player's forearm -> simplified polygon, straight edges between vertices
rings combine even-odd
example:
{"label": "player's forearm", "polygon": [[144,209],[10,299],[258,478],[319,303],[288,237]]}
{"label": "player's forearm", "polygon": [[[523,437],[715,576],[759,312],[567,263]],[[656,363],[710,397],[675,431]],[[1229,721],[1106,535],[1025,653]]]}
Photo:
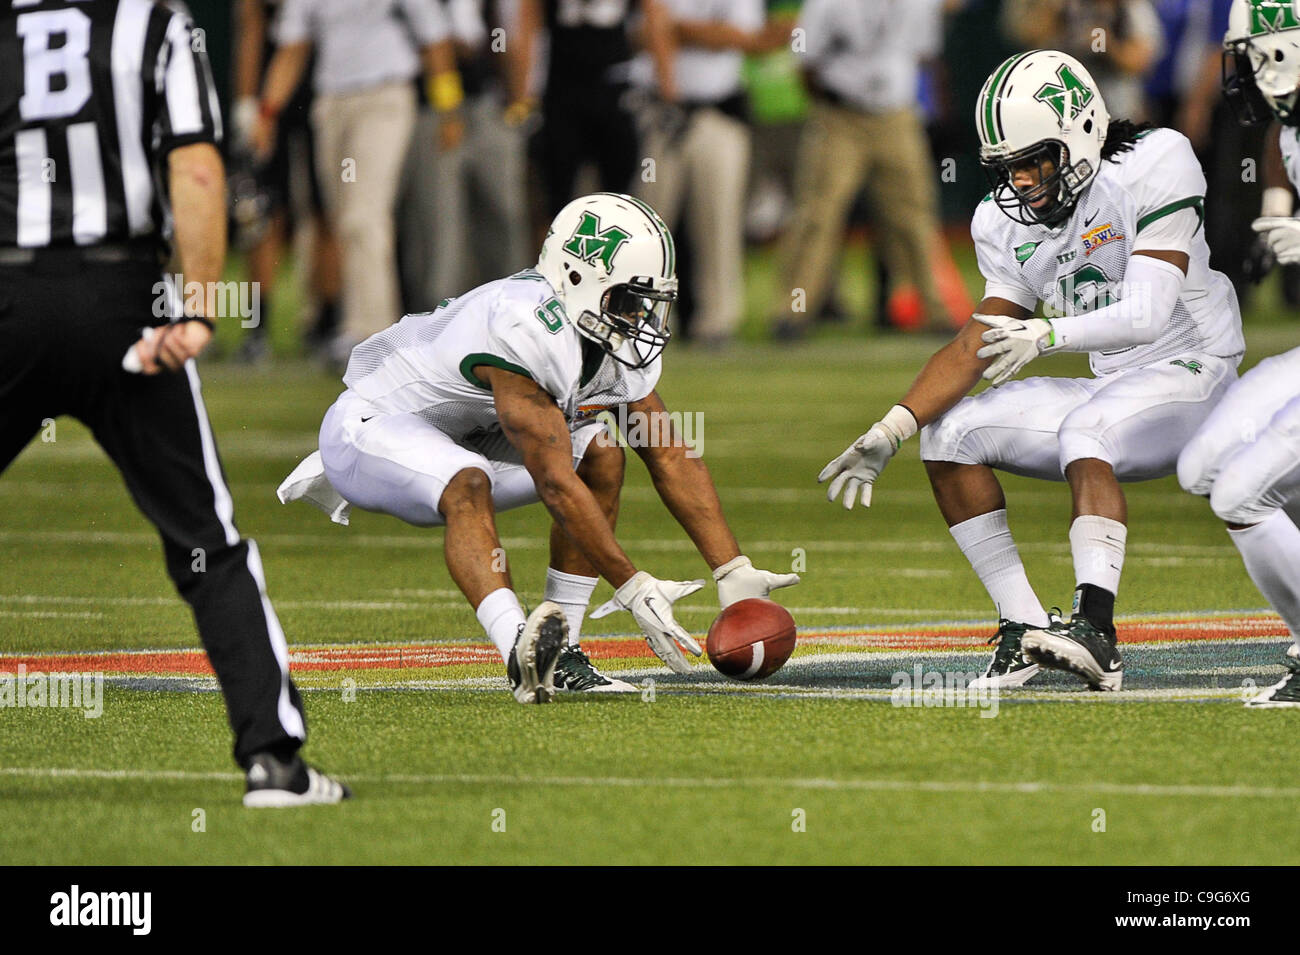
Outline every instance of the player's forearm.
{"label": "player's forearm", "polygon": [[534,44],[541,27],[539,0],[522,0],[518,9],[514,35],[508,40],[506,48],[507,61],[506,69],[511,102],[521,102],[528,98],[530,73],[532,69]]}
{"label": "player's forearm", "polygon": [[675,47],[672,15],[658,0],[644,0],[644,44],[653,62],[661,98],[672,102],[678,97],[675,77]]}
{"label": "player's forearm", "polygon": [[710,568],[716,568],[740,555],[738,544],[725,519],[720,501],[710,474],[702,459],[688,455],[684,444],[674,443],[667,446],[638,449],[648,469],[657,493],[669,511],[688,535]]}
{"label": "player's forearm", "polygon": [[944,414],[975,387],[989,361],[977,357],[976,353],[981,346],[980,333],[984,326],[971,320],[953,341],[936,352],[925,365],[899,403],[912,412],[918,427],[923,427]]}
{"label": "player's forearm", "polygon": [[456,64],[455,49],[451,40],[447,39],[425,46],[421,52],[429,102],[438,113],[448,113],[460,107],[464,97],[461,80]]}
{"label": "player's forearm", "polygon": [[300,82],[310,55],[311,47],[310,41],[280,47],[272,59],[267,72],[262,98],[262,108],[265,113],[277,114],[283,110]]}
{"label": "player's forearm", "polygon": [[1165,331],[1178,301],[1186,277],[1182,269],[1166,260],[1143,254],[1135,254],[1129,261],[1119,301],[1085,314],[1051,319],[1053,338],[1050,346],[1053,350],[1091,353],[1148,344],[1156,341]]}
{"label": "player's forearm", "polygon": [[606,517],[589,489],[568,467],[546,466],[533,475],[540,498],[556,522],[579,547],[598,572],[616,588],[635,575],[636,569],[617,541]]}
{"label": "player's forearm", "polygon": [[259,77],[263,43],[265,32],[265,17],[261,0],[241,0],[238,10],[236,35],[239,43],[236,59],[235,91],[236,99],[258,96],[257,84]]}
{"label": "player's forearm", "polygon": [[675,38],[680,45],[698,47],[710,50],[748,50],[754,43],[756,36],[727,23],[710,21],[677,20],[674,25]]}
{"label": "player's forearm", "polygon": [[[197,143],[172,150],[168,157],[171,205],[175,222],[174,241],[185,283],[198,282],[210,298],[216,295],[216,284],[221,277],[226,251],[226,199],[224,167],[216,147],[208,143]],[[208,298],[205,302],[204,317],[216,319],[215,303]]]}

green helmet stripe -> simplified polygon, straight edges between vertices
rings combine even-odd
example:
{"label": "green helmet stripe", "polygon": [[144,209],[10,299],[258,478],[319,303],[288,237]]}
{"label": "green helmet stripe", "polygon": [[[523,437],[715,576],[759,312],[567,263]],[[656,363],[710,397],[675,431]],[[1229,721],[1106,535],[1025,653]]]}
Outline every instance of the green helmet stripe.
{"label": "green helmet stripe", "polygon": [[670,231],[657,212],[645,202],[633,196],[625,196],[639,209],[659,228],[666,267],[666,274],[663,278],[671,278],[675,273],[675,244]]}
{"label": "green helmet stripe", "polygon": [[995,105],[1001,93],[1001,88],[1009,74],[1019,62],[1036,51],[1029,51],[1007,58],[999,68],[990,82],[983,104],[983,119],[986,137],[991,146],[998,144],[1003,137],[999,122],[995,125]]}

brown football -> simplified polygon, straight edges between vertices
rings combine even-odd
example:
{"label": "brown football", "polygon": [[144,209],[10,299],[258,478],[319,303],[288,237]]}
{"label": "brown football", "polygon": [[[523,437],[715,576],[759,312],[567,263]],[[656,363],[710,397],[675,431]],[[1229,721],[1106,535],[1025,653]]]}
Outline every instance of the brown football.
{"label": "brown football", "polygon": [[732,678],[745,681],[762,679],[778,671],[792,655],[796,641],[796,626],[791,614],[779,604],[763,598],[751,598],[739,601],[723,610],[711,625],[708,633],[706,647],[709,660],[720,673]]}

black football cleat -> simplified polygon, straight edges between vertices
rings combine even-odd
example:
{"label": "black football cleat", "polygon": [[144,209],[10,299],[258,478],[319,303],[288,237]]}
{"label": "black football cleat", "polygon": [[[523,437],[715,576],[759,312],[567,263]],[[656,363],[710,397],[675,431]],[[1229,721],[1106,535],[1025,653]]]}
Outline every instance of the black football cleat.
{"label": "black football cleat", "polygon": [[1117,691],[1122,688],[1123,664],[1117,649],[1115,633],[1100,630],[1084,617],[1076,614],[1067,621],[1057,620],[1047,627],[1027,631],[1021,641],[1022,650],[1027,661],[1046,667],[1071,672],[1085,680],[1092,690]]}
{"label": "black football cleat", "polygon": [[246,789],[242,805],[251,808],[282,808],[318,804],[333,804],[352,797],[351,790],[344,784],[310,767],[296,754],[286,762],[267,752],[254,754],[246,774]]}

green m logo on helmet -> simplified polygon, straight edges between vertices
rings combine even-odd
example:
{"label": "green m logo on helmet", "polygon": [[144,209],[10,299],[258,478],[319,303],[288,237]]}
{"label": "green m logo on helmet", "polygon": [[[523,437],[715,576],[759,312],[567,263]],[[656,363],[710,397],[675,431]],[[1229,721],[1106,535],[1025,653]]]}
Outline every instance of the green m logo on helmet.
{"label": "green m logo on helmet", "polygon": [[1069,119],[1073,120],[1086,108],[1093,98],[1093,91],[1075,75],[1068,64],[1062,64],[1057,71],[1058,84],[1045,83],[1035,95],[1034,99],[1045,103],[1053,109],[1061,120],[1066,120],[1067,101],[1069,105]]}
{"label": "green m logo on helmet", "polygon": [[631,238],[631,234],[614,225],[602,231],[599,217],[589,212],[584,212],[577,228],[574,233],[561,248],[585,262],[593,264],[598,258],[606,269],[607,274],[612,274],[614,258],[624,243]]}
{"label": "green m logo on helmet", "polygon": [[1296,4],[1290,0],[1250,0],[1250,36],[1258,36],[1282,30],[1300,28],[1300,11],[1297,11]]}

